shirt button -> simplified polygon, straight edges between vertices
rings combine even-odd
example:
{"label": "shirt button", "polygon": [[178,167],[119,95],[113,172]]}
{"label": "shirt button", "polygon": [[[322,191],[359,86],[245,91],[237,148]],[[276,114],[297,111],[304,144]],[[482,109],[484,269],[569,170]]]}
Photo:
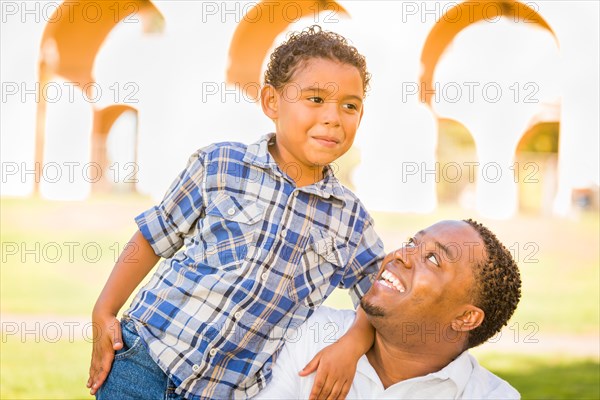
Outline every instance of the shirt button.
{"label": "shirt button", "polygon": [[192,369],[194,372],[198,372],[200,370],[200,366],[196,364],[195,363],[192,367]]}
{"label": "shirt button", "polygon": [[241,318],[242,314],[242,313],[238,311],[238,312],[235,313],[234,316],[238,321]]}
{"label": "shirt button", "polygon": [[286,236],[287,230],[284,228],[282,228],[280,232],[280,235],[283,239]]}
{"label": "shirt button", "polygon": [[264,281],[266,281],[268,277],[268,275],[266,272],[261,275],[261,279]]}
{"label": "shirt button", "polygon": [[227,212],[228,214],[228,215],[232,216],[234,215],[236,211],[235,208],[230,208],[230,210],[229,208]]}
{"label": "shirt button", "polygon": [[217,349],[213,348],[209,351],[209,355],[212,357],[214,357],[216,355],[217,351]]}

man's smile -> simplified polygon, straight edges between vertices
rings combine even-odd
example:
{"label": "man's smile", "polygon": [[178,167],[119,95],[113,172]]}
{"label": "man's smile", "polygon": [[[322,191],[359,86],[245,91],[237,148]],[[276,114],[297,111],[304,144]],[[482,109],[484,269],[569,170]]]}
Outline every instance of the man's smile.
{"label": "man's smile", "polygon": [[380,276],[378,282],[384,286],[402,293],[406,291],[405,287],[397,276],[393,273],[387,269],[384,269]]}

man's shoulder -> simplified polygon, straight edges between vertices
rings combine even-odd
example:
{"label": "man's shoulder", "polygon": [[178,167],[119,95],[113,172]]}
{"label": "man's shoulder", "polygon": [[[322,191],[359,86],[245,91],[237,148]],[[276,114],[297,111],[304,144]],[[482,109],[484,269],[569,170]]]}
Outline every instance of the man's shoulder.
{"label": "man's shoulder", "polygon": [[348,328],[353,322],[357,313],[353,310],[347,309],[336,309],[326,306],[322,306],[317,308],[311,316],[304,324],[308,324],[311,322],[318,322],[325,323],[330,322],[340,324],[344,326],[349,323]]}
{"label": "man's shoulder", "polygon": [[507,382],[482,366],[481,366],[473,355],[467,354],[473,366],[471,378],[468,383],[463,394],[463,398],[471,398],[475,396],[488,399],[500,398],[505,399],[520,399],[520,395],[518,391]]}
{"label": "man's shoulder", "polygon": [[317,351],[337,341],[350,327],[354,321],[356,313],[352,310],[342,310],[321,306],[303,324],[299,326],[295,336],[296,340],[291,339],[286,342],[291,345],[297,342],[299,346],[305,349],[309,347]]}

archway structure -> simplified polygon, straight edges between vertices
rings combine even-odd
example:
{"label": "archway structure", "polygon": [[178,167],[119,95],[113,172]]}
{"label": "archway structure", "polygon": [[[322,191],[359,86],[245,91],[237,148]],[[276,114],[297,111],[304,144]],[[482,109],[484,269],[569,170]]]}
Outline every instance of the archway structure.
{"label": "archway structure", "polygon": [[[112,30],[120,23],[137,23],[141,21],[145,32],[160,30],[164,23],[164,18],[151,1],[145,0],[94,1],[90,0],[83,0],[75,3],[65,1],[59,5],[49,19],[42,36],[39,63],[39,77],[40,87],[45,87],[49,82],[58,77],[72,83],[89,98],[95,98],[93,70],[94,62],[100,48]],[[36,119],[35,159],[36,165],[43,165],[43,159],[45,139],[46,101],[42,95],[37,106]],[[42,168],[36,168],[33,193],[38,195]],[[112,115],[112,112],[95,112],[94,118]],[[105,122],[94,120],[94,126],[105,125]],[[98,149],[92,148],[92,154],[98,155]],[[97,142],[93,140],[92,147]]]}

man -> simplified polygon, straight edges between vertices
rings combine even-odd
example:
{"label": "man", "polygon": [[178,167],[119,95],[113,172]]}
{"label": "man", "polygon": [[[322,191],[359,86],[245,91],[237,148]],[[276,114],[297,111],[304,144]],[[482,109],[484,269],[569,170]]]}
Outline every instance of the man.
{"label": "man", "polygon": [[[371,289],[362,299],[361,304],[375,330],[374,346],[359,361],[356,375],[347,397],[371,399],[426,399],[443,398],[482,399],[486,398],[503,399],[521,398],[519,393],[507,383],[480,366],[467,350],[484,342],[505,326],[519,302],[521,282],[518,269],[510,253],[487,228],[472,220],[462,221],[443,221],[417,233],[405,246],[387,255]],[[340,337],[353,324],[354,311],[321,308],[287,341],[273,369],[273,379],[259,398],[309,398],[314,377],[302,378],[297,374],[317,352]],[[334,388],[329,397],[344,397],[346,393]]]}

